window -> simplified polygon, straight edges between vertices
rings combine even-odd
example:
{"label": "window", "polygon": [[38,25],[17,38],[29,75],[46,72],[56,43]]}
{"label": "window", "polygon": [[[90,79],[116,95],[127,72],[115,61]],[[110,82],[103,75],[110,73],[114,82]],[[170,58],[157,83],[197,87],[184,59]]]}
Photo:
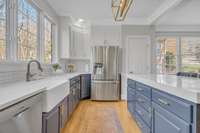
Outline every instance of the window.
{"label": "window", "polygon": [[179,36],[181,37],[175,37],[169,38],[171,37],[164,38],[166,37],[158,37],[157,40],[157,46],[156,48],[157,52],[156,56],[157,60],[157,73],[166,74],[174,74],[179,71],[184,72],[192,72],[199,73],[200,71],[200,37],[185,37]]}
{"label": "window", "polygon": [[46,17],[44,20],[44,62],[48,64],[52,62],[52,24]]}
{"label": "window", "polygon": [[6,58],[6,0],[0,0],[0,60],[5,60]]}
{"label": "window", "polygon": [[18,58],[23,61],[26,61],[31,59],[35,59],[37,58],[38,40],[37,35],[38,37],[38,13],[36,9],[30,4],[25,0],[18,0]]}
{"label": "window", "polygon": [[156,55],[157,63],[157,73],[161,73],[161,74],[165,73],[172,74],[176,73],[176,38],[167,38],[161,37],[157,39]]}
{"label": "window", "polygon": [[185,37],[181,38],[181,52],[182,66],[181,70],[184,72],[200,72],[200,37]]}

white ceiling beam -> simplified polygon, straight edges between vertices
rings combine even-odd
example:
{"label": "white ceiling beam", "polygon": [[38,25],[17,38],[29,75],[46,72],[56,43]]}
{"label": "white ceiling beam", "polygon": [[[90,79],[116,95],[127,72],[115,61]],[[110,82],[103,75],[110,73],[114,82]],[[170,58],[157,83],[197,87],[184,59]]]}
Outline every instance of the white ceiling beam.
{"label": "white ceiling beam", "polygon": [[179,5],[183,0],[167,0],[157,8],[153,13],[153,14],[148,17],[147,20],[150,25],[153,23],[160,17],[168,11],[173,8]]}

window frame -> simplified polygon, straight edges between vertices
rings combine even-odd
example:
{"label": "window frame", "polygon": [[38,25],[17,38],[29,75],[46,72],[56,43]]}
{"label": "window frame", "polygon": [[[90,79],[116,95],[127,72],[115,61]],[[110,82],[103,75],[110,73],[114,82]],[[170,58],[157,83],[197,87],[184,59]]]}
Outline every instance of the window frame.
{"label": "window frame", "polygon": [[10,27],[9,27],[8,23],[10,23],[10,13],[9,9],[10,5],[10,1],[9,0],[5,0],[5,25],[6,23],[5,28],[5,41],[4,39],[5,43],[5,56],[4,54],[5,58],[5,59],[0,60],[0,62],[7,62],[10,58],[9,59],[10,48],[9,44],[11,44],[9,42],[11,38],[9,36],[9,31]]}
{"label": "window frame", "polygon": [[[182,58],[181,43],[181,39],[185,37],[187,38],[188,37],[200,37],[200,33],[190,33],[182,34],[178,33],[180,34],[169,33],[165,34],[166,33],[162,34],[157,34],[155,37],[156,42],[155,45],[155,49],[157,50],[157,38],[162,38],[160,37],[169,38],[176,38],[176,73],[179,72],[183,71],[182,70]],[[169,73],[165,73],[167,72],[162,73],[158,73],[157,69],[157,65],[161,65],[157,63],[157,59],[156,61],[156,67],[155,69],[157,74],[171,74]],[[157,55],[155,55],[155,58],[157,58]],[[173,73],[172,75],[174,75]]]}
{"label": "window frame", "polygon": [[[180,63],[181,61],[180,70],[180,71],[184,72],[186,71],[183,71],[183,66],[186,65],[191,65],[189,64],[183,64],[182,59],[183,55],[184,56],[181,50],[182,48],[180,45],[180,61],[181,59]],[[200,35],[198,36],[181,36],[179,39],[180,44],[181,45],[183,37],[184,38],[199,38],[200,40]]]}
{"label": "window frame", "polygon": [[[39,36],[41,31],[40,26],[40,12],[41,12],[39,8],[31,1],[29,0],[24,0],[29,4],[36,10],[38,14],[37,15],[37,36],[36,34],[37,39],[35,40],[37,40],[37,44],[36,51],[37,52],[36,55],[36,60],[40,60],[41,62],[40,55],[40,50],[39,50],[41,46],[40,44],[40,40]],[[25,61],[20,59],[19,56],[19,51],[18,47],[19,49],[18,38],[18,1],[20,0],[16,0],[17,6],[16,11],[17,9],[16,18],[16,50],[17,62],[26,62],[29,60],[25,60]]]}
{"label": "window frame", "polygon": [[[6,2],[6,59],[4,60],[0,60],[0,64],[9,63],[23,63],[28,61],[24,61],[18,58],[18,0],[6,0],[7,4]],[[31,0],[25,0],[38,12],[37,28],[37,57],[36,59],[40,61],[43,64],[45,64],[44,59],[44,46],[43,39],[44,17],[47,17],[48,19],[52,24],[52,45],[53,43],[52,50],[52,59],[51,64],[57,61],[57,44],[57,26],[56,24],[50,16],[44,11],[40,8],[40,6],[33,1]]]}
{"label": "window frame", "polygon": [[[54,53],[55,49],[54,45],[55,45],[54,39],[53,35],[54,37],[54,25],[55,25],[53,21],[51,20],[49,16],[45,15],[43,18],[43,39],[44,37],[43,42],[43,59],[42,59],[45,64],[52,64],[54,61]],[[52,40],[51,49],[51,62],[49,63],[45,63],[45,19],[49,21],[51,24],[51,42]]]}
{"label": "window frame", "polygon": [[[157,36],[155,37],[156,43],[155,42],[156,47],[155,45],[156,51],[155,49],[156,52],[155,57],[156,55],[155,59],[156,57],[156,73],[158,73],[157,68],[158,65],[161,66],[162,66],[162,64],[158,64],[157,62],[157,39],[160,38],[172,38],[176,39],[176,53],[175,57],[176,61],[175,67],[177,68],[175,68],[177,73],[178,66],[177,64],[179,64],[177,62],[178,58],[178,54],[179,50],[178,52],[179,49],[177,47],[177,43],[178,37],[176,36],[172,36],[170,35],[166,36],[168,35],[164,36]],[[158,74],[169,74],[173,75],[173,73],[166,73],[166,71]],[[166,55],[162,55],[165,57],[166,57]],[[174,65],[170,65],[168,66],[172,66]]]}

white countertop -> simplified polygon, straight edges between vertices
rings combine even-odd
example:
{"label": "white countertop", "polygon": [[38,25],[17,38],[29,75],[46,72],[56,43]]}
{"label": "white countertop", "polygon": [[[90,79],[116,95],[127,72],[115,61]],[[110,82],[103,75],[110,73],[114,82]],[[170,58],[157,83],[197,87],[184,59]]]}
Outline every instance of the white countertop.
{"label": "white countertop", "polygon": [[176,96],[190,101],[196,103],[200,104],[200,79],[196,78],[182,77],[174,75],[158,75],[152,74],[146,75],[136,74],[128,74],[127,77],[136,81],[140,82],[157,89],[168,93]]}
{"label": "white countertop", "polygon": [[[18,82],[14,83],[4,84],[0,86],[0,110],[2,109],[18,102],[34,95],[42,92],[46,92],[51,90],[62,84],[69,82],[69,78],[70,79],[81,74],[82,73],[69,73],[65,74],[62,74],[54,76],[51,76],[44,79],[27,82],[26,81]],[[43,109],[46,111],[49,111],[52,107],[53,109],[54,104],[49,104],[47,109]],[[66,97],[69,93],[69,90],[67,95],[66,93]],[[52,106],[49,106],[50,105]]]}

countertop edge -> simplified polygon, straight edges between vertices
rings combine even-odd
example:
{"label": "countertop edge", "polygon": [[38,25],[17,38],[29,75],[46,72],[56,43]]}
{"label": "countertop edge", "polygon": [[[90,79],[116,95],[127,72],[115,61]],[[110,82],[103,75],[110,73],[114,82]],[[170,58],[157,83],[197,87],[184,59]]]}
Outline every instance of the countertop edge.
{"label": "countertop edge", "polygon": [[[87,73],[69,73],[70,76],[70,74],[72,75],[68,80],[66,77],[66,81],[64,81],[64,80],[52,87],[48,87],[44,86],[39,89],[36,89],[36,91],[31,92],[21,96],[22,97],[18,97],[15,99],[13,99],[7,102],[0,105],[0,110],[1,110],[5,108],[13,105],[24,100],[40,93],[44,93],[43,92],[52,90],[52,89],[57,87],[58,86],[63,84],[69,81],[71,78],[82,75],[83,74],[89,74]],[[56,76],[51,76],[53,77],[48,77],[47,79],[44,80],[48,80],[48,78],[50,79],[51,78],[56,78]],[[65,75],[60,75],[57,77],[61,76],[65,76]],[[69,75],[67,74],[66,74],[66,76]],[[39,80],[38,80],[38,81],[42,82]]]}
{"label": "countertop edge", "polygon": [[186,100],[196,104],[200,104],[200,93],[192,91],[189,91],[184,89],[180,90],[180,88],[170,86],[162,84],[155,82],[152,81],[144,78],[139,78],[136,76],[131,75],[127,75],[127,78],[130,79],[134,80],[141,83],[145,84],[149,86],[153,89],[159,90],[164,92],[175,96]]}

